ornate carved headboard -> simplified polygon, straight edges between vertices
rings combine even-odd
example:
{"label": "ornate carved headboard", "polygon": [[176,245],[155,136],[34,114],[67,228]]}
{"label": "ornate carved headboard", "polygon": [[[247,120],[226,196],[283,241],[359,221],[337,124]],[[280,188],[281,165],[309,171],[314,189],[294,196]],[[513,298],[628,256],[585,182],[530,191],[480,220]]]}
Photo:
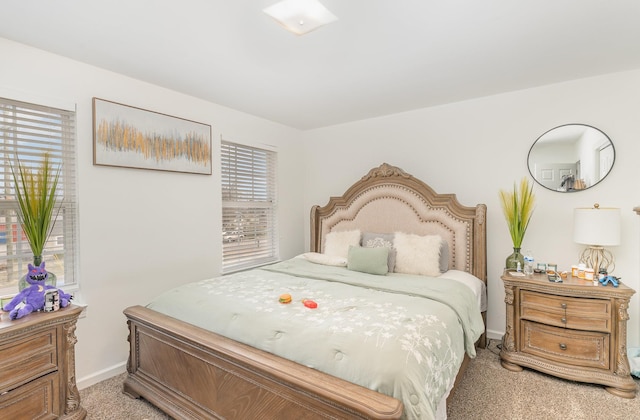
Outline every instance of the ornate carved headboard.
{"label": "ornate carved headboard", "polygon": [[470,272],[486,283],[486,204],[481,204],[471,207],[462,206],[457,200],[455,194],[437,194],[428,185],[397,167],[384,163],[378,167],[372,169],[363,178],[354,184],[340,197],[331,197],[326,206],[314,206],[311,211],[311,252],[323,252],[325,235],[332,231],[359,229],[363,232],[388,233],[401,232],[425,235],[438,234],[449,243],[449,268]]}

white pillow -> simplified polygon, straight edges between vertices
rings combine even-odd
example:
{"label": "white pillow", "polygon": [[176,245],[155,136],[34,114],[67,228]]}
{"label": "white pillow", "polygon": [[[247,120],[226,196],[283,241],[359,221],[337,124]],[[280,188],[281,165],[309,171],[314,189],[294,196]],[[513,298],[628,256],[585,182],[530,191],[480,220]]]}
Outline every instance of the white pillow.
{"label": "white pillow", "polygon": [[323,254],[319,253],[310,252],[302,254],[303,257],[309,261],[318,264],[333,266],[341,266],[343,267],[347,266],[347,259],[341,257]]}
{"label": "white pillow", "polygon": [[361,234],[360,230],[352,230],[350,231],[332,231],[325,236],[324,250],[324,254],[341,257],[346,260],[348,257],[349,246],[359,246]]}
{"label": "white pillow", "polygon": [[413,274],[431,276],[438,276],[441,274],[440,269],[440,253],[442,241],[441,237],[437,235],[430,235],[422,236],[414,234],[408,234],[396,231],[394,239],[394,246],[397,250],[395,272],[409,274]]}

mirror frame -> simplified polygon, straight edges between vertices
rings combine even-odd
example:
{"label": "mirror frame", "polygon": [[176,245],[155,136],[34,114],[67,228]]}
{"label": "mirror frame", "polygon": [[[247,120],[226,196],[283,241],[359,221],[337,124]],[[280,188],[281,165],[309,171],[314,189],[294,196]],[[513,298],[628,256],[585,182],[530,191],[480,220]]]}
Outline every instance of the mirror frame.
{"label": "mirror frame", "polygon": [[[594,187],[604,180],[611,172],[615,163],[616,155],[615,147],[610,137],[601,130],[591,125],[580,123],[570,123],[554,127],[546,131],[536,139],[530,148],[527,157],[527,167],[531,176],[538,185],[551,191],[563,193],[573,193],[587,190]],[[573,189],[564,191],[557,189],[553,189],[543,184],[536,177],[534,173],[534,168],[532,168],[531,155],[534,148],[542,138],[546,136],[552,131],[569,126],[579,126],[595,130],[601,134],[609,143],[613,152],[613,156],[610,167],[606,174],[603,176],[596,182],[588,187],[579,189]]]}

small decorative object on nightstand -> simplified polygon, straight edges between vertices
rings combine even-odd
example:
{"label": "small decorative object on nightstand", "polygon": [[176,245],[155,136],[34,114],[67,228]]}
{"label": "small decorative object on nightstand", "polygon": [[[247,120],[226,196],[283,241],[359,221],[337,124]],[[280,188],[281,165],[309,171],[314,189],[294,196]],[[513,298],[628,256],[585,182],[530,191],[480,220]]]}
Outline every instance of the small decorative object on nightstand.
{"label": "small decorative object on nightstand", "polygon": [[506,329],[500,354],[502,367],[514,371],[521,371],[524,366],[552,375],[571,380],[604,385],[611,394],[626,398],[636,398],[636,385],[631,377],[626,345],[629,300],[635,291],[622,283],[617,287],[598,286],[598,282],[589,281],[569,276],[560,283],[549,282],[545,274],[522,277],[513,276],[507,271],[502,277],[505,289],[506,317]]}
{"label": "small decorative object on nightstand", "polygon": [[76,322],[83,308],[72,305],[54,312],[38,312],[17,320],[9,320],[8,314],[3,313],[0,322],[0,419],[49,419],[80,420],[86,417],[86,411],[80,404],[80,398],[75,376],[75,334]]}

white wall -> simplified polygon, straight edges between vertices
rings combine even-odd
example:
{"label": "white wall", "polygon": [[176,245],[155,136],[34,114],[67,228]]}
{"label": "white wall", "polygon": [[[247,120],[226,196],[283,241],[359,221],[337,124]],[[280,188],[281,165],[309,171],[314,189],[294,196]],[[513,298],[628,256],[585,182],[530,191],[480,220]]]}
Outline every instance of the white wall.
{"label": "white wall", "polygon": [[[304,245],[301,233],[305,220],[300,193],[303,188],[300,131],[293,129],[162,88],[38,50],[0,38],[0,95],[20,100],[34,101],[55,106],[77,104],[79,227],[80,263],[79,267],[80,299],[88,305],[87,317],[79,320],[76,332],[76,375],[81,388],[123,370],[128,354],[127,329],[123,309],[134,304],[145,304],[160,292],[186,282],[214,276],[221,272],[221,252],[219,147],[221,135],[226,140],[259,146],[263,143],[276,146],[278,154],[279,206],[281,257],[288,258],[303,251]],[[96,166],[92,164],[92,97],[98,97],[208,124],[213,127],[213,176]]]}
{"label": "white wall", "polygon": [[[616,160],[611,174],[594,188],[576,193],[557,193],[535,185],[537,204],[522,249],[531,249],[537,261],[558,263],[560,268],[570,269],[582,248],[572,241],[572,214],[575,207],[591,207],[596,201],[604,206],[622,208],[622,245],[611,249],[617,258],[615,274],[636,291],[640,290],[640,218],[631,210],[640,203],[640,192],[637,186],[640,176],[640,125],[637,118],[640,95],[640,71],[631,71],[504,94],[305,132],[306,160],[305,209],[314,204],[325,204],[329,196],[340,195],[371,168],[385,162],[399,167],[429,184],[439,193],[455,193],[462,204],[486,203],[488,207],[488,281],[489,292],[488,331],[490,337],[501,338],[505,327],[504,289],[500,279],[506,256],[512,252],[512,245],[498,200],[498,190],[512,188],[514,182],[530,176],[527,167],[527,154],[534,141],[542,134],[553,127],[569,123],[582,123],[597,127],[610,136],[616,149]],[[631,301],[628,342],[630,347],[640,347],[640,320],[639,299],[637,293]]]}

